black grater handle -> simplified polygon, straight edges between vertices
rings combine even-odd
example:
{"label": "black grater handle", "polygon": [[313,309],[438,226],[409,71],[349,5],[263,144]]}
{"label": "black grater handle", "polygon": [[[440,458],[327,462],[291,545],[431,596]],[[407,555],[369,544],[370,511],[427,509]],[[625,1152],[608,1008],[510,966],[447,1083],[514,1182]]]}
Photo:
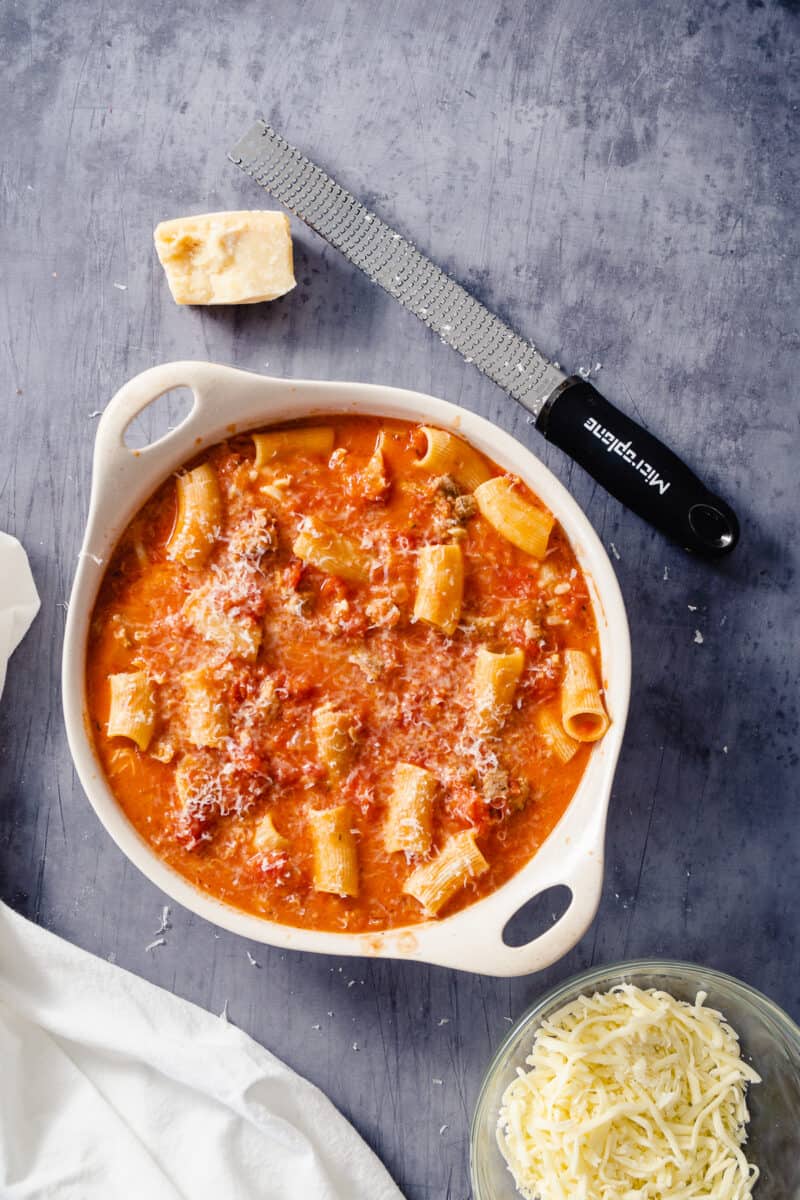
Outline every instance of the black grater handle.
{"label": "black grater handle", "polygon": [[679,457],[629,417],[614,407],[587,380],[571,375],[547,401],[535,424],[548,440],[559,446],[626,506],[687,549],[712,559],[731,552],[739,540],[739,523],[733,510],[724,500],[712,493]]}

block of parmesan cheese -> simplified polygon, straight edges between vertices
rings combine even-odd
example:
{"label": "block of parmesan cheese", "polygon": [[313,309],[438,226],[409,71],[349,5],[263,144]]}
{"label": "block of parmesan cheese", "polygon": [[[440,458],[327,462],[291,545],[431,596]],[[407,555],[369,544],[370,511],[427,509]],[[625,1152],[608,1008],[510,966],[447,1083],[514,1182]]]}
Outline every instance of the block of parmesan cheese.
{"label": "block of parmesan cheese", "polygon": [[255,303],[274,299],[290,291],[295,285],[292,248],[289,220],[283,213],[275,211],[230,211],[192,216],[161,222],[154,232],[155,246],[175,301],[179,304],[198,305]]}

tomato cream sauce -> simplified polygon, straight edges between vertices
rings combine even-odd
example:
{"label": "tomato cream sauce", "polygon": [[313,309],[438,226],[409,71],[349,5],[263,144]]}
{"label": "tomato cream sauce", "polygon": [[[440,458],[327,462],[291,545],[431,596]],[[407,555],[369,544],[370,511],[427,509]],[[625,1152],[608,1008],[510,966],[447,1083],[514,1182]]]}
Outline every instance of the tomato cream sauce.
{"label": "tomato cream sauce", "polygon": [[[329,422],[335,430],[334,451],[323,458],[294,454],[256,472],[252,438],[236,435],[193,460],[210,464],[219,479],[224,516],[210,555],[198,570],[170,560],[166,547],[176,519],[176,480],[167,480],[130,523],[111,558],[92,614],[87,661],[88,711],[97,754],[119,806],[155,853],[198,888],[242,910],[282,923],[319,930],[370,932],[430,919],[402,885],[416,864],[385,850],[382,834],[393,769],[399,760],[425,767],[437,776],[433,854],[453,832],[472,827],[490,868],[463,888],[439,914],[447,917],[496,889],[530,860],[566,809],[586,766],[591,747],[581,743],[571,761],[562,764],[535,733],[536,708],[556,701],[563,673],[561,653],[566,647],[587,650],[602,676],[596,627],[584,577],[561,527],[555,524],[542,563],[515,548],[479,514],[458,520],[442,479],[419,468],[420,431],[405,422],[342,416]],[[464,553],[465,583],[460,622],[452,637],[412,619],[418,548],[457,539]],[[348,802],[357,843],[361,890],[349,898],[314,891],[307,811]],[[526,661],[511,711],[496,736],[481,736],[475,725],[470,684],[476,651],[482,644],[493,650],[524,649]],[[346,582],[294,557],[291,544],[309,514],[351,538],[370,555],[372,569],[365,583]],[[144,670],[152,682],[158,705],[151,745],[142,753],[130,739],[107,736],[111,674]],[[212,668],[230,718],[224,745],[199,751],[187,740],[183,673],[204,665]],[[187,598],[204,587],[218,610],[250,623],[261,635],[257,658],[249,662],[206,640],[186,617]],[[313,710],[328,699],[351,715],[356,753],[348,773],[333,783],[319,761],[311,721]],[[189,812],[176,793],[176,770],[187,753],[199,755],[207,786]],[[267,811],[288,843],[287,849],[259,853],[253,842],[254,827]],[[365,476],[381,429],[389,489],[376,498]]]}

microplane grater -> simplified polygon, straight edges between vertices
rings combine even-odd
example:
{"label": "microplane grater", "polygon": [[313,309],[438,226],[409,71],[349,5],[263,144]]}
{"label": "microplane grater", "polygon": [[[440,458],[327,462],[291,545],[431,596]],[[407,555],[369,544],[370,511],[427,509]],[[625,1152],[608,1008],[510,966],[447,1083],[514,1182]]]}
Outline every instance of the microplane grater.
{"label": "microplane grater", "polygon": [[586,379],[565,374],[447,274],[263,121],[257,121],[230,153],[228,158],[392,296],[536,417],[536,428],[580,463],[614,496],[687,548],[713,558],[734,549],[739,537],[738,519],[726,502],[709,491],[681,459],[643,428],[608,402]]}
{"label": "microplane grater", "polygon": [[231,159],[301,219],[346,256],[369,277],[502,388],[537,416],[554,388],[565,381],[567,376],[412,245],[270,128],[259,121],[231,153]]}

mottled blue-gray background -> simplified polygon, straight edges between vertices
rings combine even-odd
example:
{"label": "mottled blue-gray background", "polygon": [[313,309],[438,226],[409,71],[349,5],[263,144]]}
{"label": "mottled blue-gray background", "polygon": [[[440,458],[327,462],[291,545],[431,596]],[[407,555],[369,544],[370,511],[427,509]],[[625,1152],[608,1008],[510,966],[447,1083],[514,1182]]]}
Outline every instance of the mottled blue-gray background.
{"label": "mottled blue-gray background", "polygon": [[[321,1086],[366,1135],[411,1199],[467,1196],[467,1127],[482,1070],[513,1018],[549,984],[591,963],[650,953],[691,958],[740,974],[800,1017],[798,924],[800,833],[797,786],[798,225],[799,5],[796,0],[512,2],[281,0],[276,2],[6,1],[0,9],[0,113],[2,117],[0,307],[0,523],[28,546],[43,605],[35,626],[12,662],[0,717],[0,894],[17,909],[65,937],[215,1011],[221,1011]],[[126,863],[97,822],[69,764],[57,689],[64,612],[85,515],[96,413],[125,379],[160,360],[203,357],[276,374],[382,381],[432,392],[484,413],[534,448],[568,486],[611,549],[629,611],[635,656],[632,711],[611,806],[606,884],[600,914],[576,950],[544,975],[505,982],[412,965],[333,960],[251,946],[174,907],[166,945],[148,952],[164,898]],[[189,211],[264,205],[264,195],[226,160],[226,151],[261,113],[568,368],[600,366],[596,385],[679,451],[740,510],[744,534],[737,554],[718,566],[694,560],[665,542],[538,437],[512,403],[308,231],[295,226],[299,287],[280,303],[224,312],[174,307],[150,244],[155,222]]]}

